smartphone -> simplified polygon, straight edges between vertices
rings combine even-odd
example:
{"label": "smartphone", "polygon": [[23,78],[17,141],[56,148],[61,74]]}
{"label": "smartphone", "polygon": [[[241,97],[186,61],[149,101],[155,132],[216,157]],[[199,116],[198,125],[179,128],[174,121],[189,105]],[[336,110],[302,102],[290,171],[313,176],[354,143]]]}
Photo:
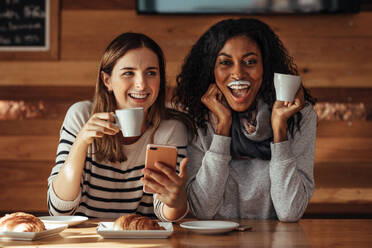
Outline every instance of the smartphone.
{"label": "smartphone", "polygon": [[[176,146],[162,145],[148,144],[146,149],[146,153],[145,168],[147,168],[155,170],[161,172],[158,168],[155,167],[154,163],[158,161],[163,163],[175,169],[176,171],[177,160],[177,156],[178,152]],[[145,186],[143,191],[147,192]]]}

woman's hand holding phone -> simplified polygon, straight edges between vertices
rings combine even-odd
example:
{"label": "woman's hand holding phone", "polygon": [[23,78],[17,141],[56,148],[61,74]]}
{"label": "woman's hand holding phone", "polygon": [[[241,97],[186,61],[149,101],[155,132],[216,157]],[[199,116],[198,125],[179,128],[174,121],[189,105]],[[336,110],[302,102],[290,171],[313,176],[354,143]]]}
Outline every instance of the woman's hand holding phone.
{"label": "woman's hand holding phone", "polygon": [[184,158],[180,164],[180,172],[179,174],[172,168],[163,163],[155,162],[155,167],[163,172],[160,173],[156,171],[146,168],[143,170],[145,177],[141,180],[143,180],[143,185],[147,187],[150,193],[156,193],[159,200],[165,204],[163,207],[162,212],[164,217],[171,221],[179,218],[184,215],[187,209],[187,197],[185,185],[186,185],[187,176],[186,167],[188,159]]}
{"label": "woman's hand holding phone", "polygon": [[[157,198],[164,203],[163,214],[167,219],[172,220],[176,219],[183,215],[187,208],[187,198],[185,186],[186,185],[187,177],[186,167],[188,159],[184,158],[180,164],[180,171],[178,174],[176,171],[175,165],[167,164],[154,159],[153,156],[150,156],[149,147],[147,150],[146,162],[146,166],[143,170],[144,176],[142,180],[145,192],[157,194]],[[167,155],[172,157],[171,153],[168,152]],[[153,164],[150,160],[154,160]],[[155,152],[151,154],[156,154]]]}
{"label": "woman's hand holding phone", "polygon": [[185,158],[181,161],[180,168],[180,173],[178,174],[174,169],[167,165],[163,163],[159,162],[155,162],[155,166],[159,171],[146,168],[143,170],[145,177],[143,178],[143,182],[144,186],[148,189],[149,193],[156,193],[159,200],[166,204],[169,208],[176,208],[181,206],[186,200],[186,192],[185,188],[187,177],[186,166],[187,162],[187,158]]}

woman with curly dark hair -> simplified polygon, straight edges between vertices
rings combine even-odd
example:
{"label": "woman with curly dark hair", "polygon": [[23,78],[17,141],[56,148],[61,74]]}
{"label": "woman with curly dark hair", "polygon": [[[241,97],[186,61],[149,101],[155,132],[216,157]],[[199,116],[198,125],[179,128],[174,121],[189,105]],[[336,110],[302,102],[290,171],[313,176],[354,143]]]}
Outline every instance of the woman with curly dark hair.
{"label": "woman with curly dark hair", "polygon": [[281,41],[268,25],[256,19],[229,19],[217,23],[201,36],[186,58],[181,72],[176,79],[178,84],[174,98],[175,105],[188,113],[197,125],[196,136],[188,147],[189,158],[187,191],[190,207],[195,216],[202,219],[227,218],[247,218],[260,219],[277,218],[282,221],[297,221],[303,214],[314,189],[313,171],[317,117],[312,107],[315,101],[302,85],[298,91],[293,102],[277,101],[273,81],[274,72],[297,75],[296,66]]}

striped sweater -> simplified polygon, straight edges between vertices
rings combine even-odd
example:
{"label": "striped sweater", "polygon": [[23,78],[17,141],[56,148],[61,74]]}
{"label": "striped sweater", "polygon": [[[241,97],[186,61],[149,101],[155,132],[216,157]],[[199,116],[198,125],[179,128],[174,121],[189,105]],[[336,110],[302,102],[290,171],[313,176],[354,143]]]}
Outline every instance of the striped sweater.
{"label": "striped sweater", "polygon": [[[48,208],[51,215],[82,215],[90,217],[116,218],[127,213],[139,213],[146,216],[153,217],[155,213],[160,219],[165,220],[161,215],[162,203],[151,194],[143,193],[142,184],[140,180],[143,176],[142,170],[145,163],[146,145],[150,143],[151,129],[147,130],[136,143],[129,145],[122,145],[128,160],[121,163],[112,163],[108,161],[96,161],[94,153],[94,146],[90,145],[87,153],[80,186],[80,193],[76,199],[72,201],[66,201],[59,198],[55,193],[52,186],[53,179],[55,178],[68,155],[72,145],[78,133],[83,126],[89,119],[92,106],[92,102],[87,101],[75,103],[68,111],[60,131],[60,137],[55,164],[48,179],[48,190],[47,194]],[[178,166],[181,159],[186,156],[187,134],[186,128],[181,122],[174,120],[162,121],[154,137],[154,144],[164,144],[177,146],[178,150]]]}

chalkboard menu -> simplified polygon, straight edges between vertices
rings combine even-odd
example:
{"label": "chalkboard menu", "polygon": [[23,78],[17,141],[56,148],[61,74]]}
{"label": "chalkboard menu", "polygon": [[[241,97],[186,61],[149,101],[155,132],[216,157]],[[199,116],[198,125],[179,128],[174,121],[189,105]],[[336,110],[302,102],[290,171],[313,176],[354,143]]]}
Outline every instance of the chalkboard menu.
{"label": "chalkboard menu", "polygon": [[0,50],[36,50],[41,51],[49,49],[49,29],[50,21],[49,0],[0,0]]}
{"label": "chalkboard menu", "polygon": [[58,38],[59,4],[59,0],[0,0],[0,59],[54,59],[58,57]]}

